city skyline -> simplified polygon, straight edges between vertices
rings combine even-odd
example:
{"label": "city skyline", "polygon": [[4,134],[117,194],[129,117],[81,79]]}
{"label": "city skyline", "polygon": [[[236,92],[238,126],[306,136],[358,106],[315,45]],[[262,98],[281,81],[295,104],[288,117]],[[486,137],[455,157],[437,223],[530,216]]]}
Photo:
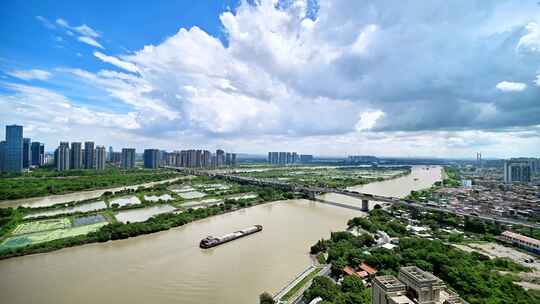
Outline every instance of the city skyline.
{"label": "city skyline", "polygon": [[[20,124],[26,127],[25,137],[38,138],[48,147],[57,147],[59,140],[78,141],[92,140],[108,146],[172,150],[187,147],[203,147],[263,155],[269,150],[291,150],[324,156],[361,155],[426,157],[469,157],[480,150],[486,158],[537,157],[540,144],[540,94],[538,69],[540,65],[540,7],[536,1],[498,2],[470,1],[399,4],[389,5],[383,2],[311,1],[262,1],[258,4],[234,1],[166,4],[152,6],[153,14],[147,14],[147,4],[131,4],[131,11],[115,22],[123,3],[107,4],[111,8],[103,13],[101,2],[49,4],[30,2],[6,4],[1,16],[0,34],[7,39],[0,48],[0,119],[6,124]],[[151,22],[156,14],[162,22]]]}

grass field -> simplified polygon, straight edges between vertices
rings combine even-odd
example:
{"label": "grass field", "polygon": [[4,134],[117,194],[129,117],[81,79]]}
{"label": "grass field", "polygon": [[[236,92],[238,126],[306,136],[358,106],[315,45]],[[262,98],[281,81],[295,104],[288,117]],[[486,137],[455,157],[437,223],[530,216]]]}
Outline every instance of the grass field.
{"label": "grass field", "polygon": [[58,239],[82,235],[98,230],[101,227],[108,224],[108,222],[101,222],[93,224],[69,228],[52,230],[33,233],[30,234],[18,235],[13,236],[7,239],[2,243],[0,245],[0,251],[7,249],[20,247],[28,245],[46,242]]}
{"label": "grass field", "polygon": [[311,272],[307,275],[299,282],[284,295],[283,296],[280,300],[285,301],[289,300],[289,299],[297,293],[303,286],[314,278],[322,269],[322,267],[317,267]]}
{"label": "grass field", "polygon": [[70,227],[70,222],[68,218],[61,218],[57,219],[54,219],[35,221],[23,223],[17,226],[12,233],[12,235],[17,235],[33,233],[51,230],[67,228]]}

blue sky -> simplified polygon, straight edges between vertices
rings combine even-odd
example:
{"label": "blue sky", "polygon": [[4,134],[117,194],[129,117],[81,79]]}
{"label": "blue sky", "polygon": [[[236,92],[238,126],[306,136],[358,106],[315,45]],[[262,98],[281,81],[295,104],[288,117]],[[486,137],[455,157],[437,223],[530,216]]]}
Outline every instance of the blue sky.
{"label": "blue sky", "polygon": [[157,148],[170,150],[196,147],[212,149],[219,147],[238,152],[264,153],[268,150],[291,150],[322,155],[371,154],[385,156],[418,156],[471,157],[478,151],[487,157],[540,156],[540,7],[536,1],[413,1],[402,3],[387,1],[262,0],[258,1],[165,1],[151,4],[141,1],[13,1],[0,4],[0,121],[25,125],[25,136],[45,142],[51,150],[61,141],[95,140],[97,144],[116,147]]}

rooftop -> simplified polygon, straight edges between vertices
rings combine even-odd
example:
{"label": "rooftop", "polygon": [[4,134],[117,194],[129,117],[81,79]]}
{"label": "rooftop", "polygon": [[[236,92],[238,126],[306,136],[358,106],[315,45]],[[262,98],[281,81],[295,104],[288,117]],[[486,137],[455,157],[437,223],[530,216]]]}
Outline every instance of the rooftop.
{"label": "rooftop", "polygon": [[520,241],[529,243],[534,244],[538,246],[540,246],[540,240],[539,240],[529,237],[516,233],[510,231],[506,231],[501,234],[504,236],[516,239]]}
{"label": "rooftop", "polygon": [[396,296],[389,298],[391,299],[390,303],[403,304],[415,304],[415,302],[411,299],[406,296],[402,295],[398,296]]}
{"label": "rooftop", "polygon": [[400,273],[402,273],[410,277],[416,281],[419,282],[428,282],[437,281],[441,280],[439,279],[432,274],[424,271],[419,268],[415,266],[410,266],[406,267],[401,267],[400,269]]}
{"label": "rooftop", "polygon": [[383,276],[378,276],[373,280],[386,289],[395,288],[405,288],[405,284],[404,284],[395,277],[391,275],[387,275]]}
{"label": "rooftop", "polygon": [[373,268],[368,265],[364,263],[361,263],[359,266],[359,268],[368,273],[371,275],[377,273],[377,269]]}

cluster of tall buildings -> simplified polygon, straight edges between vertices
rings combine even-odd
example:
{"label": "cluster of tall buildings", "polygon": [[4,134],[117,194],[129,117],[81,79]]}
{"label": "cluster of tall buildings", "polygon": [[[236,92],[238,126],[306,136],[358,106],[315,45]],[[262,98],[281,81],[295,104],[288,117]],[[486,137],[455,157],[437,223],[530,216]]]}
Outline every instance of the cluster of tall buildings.
{"label": "cluster of tall buildings", "polygon": [[504,165],[504,182],[506,183],[525,182],[523,183],[531,182],[532,175],[536,173],[540,173],[540,159],[532,158],[513,158],[509,160],[505,160]]}
{"label": "cluster of tall buildings", "polygon": [[[67,142],[60,142],[59,146],[55,151],[55,163],[57,171],[62,171],[76,169],[88,169],[101,170],[105,169],[107,162],[111,163],[124,169],[131,169],[135,167],[136,159],[136,150],[132,148],[123,148],[121,152],[114,152],[111,146],[108,153],[104,146],[96,146],[94,142],[88,141],[84,143],[84,148],[81,142],[72,142],[71,145]],[[150,168],[157,168],[159,164],[158,165]]]}
{"label": "cluster of tall buildings", "polygon": [[161,155],[162,164],[169,166],[192,168],[214,168],[235,166],[237,162],[237,158],[236,153],[226,153],[225,151],[218,149],[213,153],[207,150],[198,150],[193,149],[189,150],[185,150],[172,152],[163,152]]}
{"label": "cluster of tall buildings", "polygon": [[[96,146],[93,141],[79,142],[72,142],[62,141],[54,152],[54,167],[59,171],[85,169],[104,170],[107,163],[126,169],[133,169],[136,165],[137,154],[135,148],[124,148],[119,152],[115,152],[111,146],[107,151],[104,146]],[[26,168],[45,165],[46,157],[43,144],[39,142],[32,142],[30,138],[23,138],[23,127],[18,125],[6,126],[6,141],[0,141],[0,172],[21,172]],[[143,156],[144,168],[156,169],[162,165],[192,168],[216,168],[228,166],[236,166],[238,156],[234,153],[227,153],[219,148],[214,154],[207,150],[186,150],[171,152],[161,151],[157,149],[145,149]]]}
{"label": "cluster of tall buildings", "polygon": [[45,161],[44,144],[37,142],[32,142],[30,138],[23,138],[23,126],[17,125],[8,125],[6,128],[5,140],[0,142],[0,172],[20,173],[24,170],[33,166],[38,167],[43,165]]}
{"label": "cluster of tall buildings", "polygon": [[106,159],[106,151],[104,146],[95,146],[95,142],[88,141],[84,143],[84,150],[81,142],[70,142],[61,142],[58,148],[54,151],[56,169],[59,171],[64,171],[74,169],[92,169],[101,170],[105,169]]}
{"label": "cluster of tall buildings", "polygon": [[295,152],[268,152],[268,163],[276,165],[283,165],[299,163],[308,163],[313,161],[313,156],[311,155],[302,154],[300,155]]}

